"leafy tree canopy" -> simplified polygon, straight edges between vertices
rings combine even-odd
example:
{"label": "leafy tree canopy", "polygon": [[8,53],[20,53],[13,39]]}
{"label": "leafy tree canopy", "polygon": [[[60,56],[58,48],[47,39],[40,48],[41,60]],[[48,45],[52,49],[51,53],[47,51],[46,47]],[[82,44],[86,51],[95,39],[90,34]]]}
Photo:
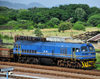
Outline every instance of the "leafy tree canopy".
{"label": "leafy tree canopy", "polygon": [[6,25],[11,26],[13,26],[13,29],[19,29],[17,28],[28,29],[33,29],[33,22],[32,21],[24,20],[20,20],[16,21],[12,20],[13,21],[9,21]]}
{"label": "leafy tree canopy", "polygon": [[35,28],[34,34],[39,37],[42,37],[43,35],[42,31],[38,28],[36,30]]}
{"label": "leafy tree canopy", "polygon": [[41,23],[38,23],[36,26],[36,28],[40,28],[41,29],[46,28],[46,25]]}
{"label": "leafy tree canopy", "polygon": [[[31,27],[30,27],[30,23],[28,22],[34,23],[31,26],[33,26],[37,28],[39,27],[40,28],[48,28],[46,27],[53,28],[57,28],[60,22],[61,24],[61,21],[66,21],[70,18],[73,18],[71,22],[76,23],[77,21],[88,22],[86,23],[90,25],[88,25],[89,27],[92,23],[93,26],[97,26],[100,22],[98,18],[99,18],[100,15],[98,15],[100,12],[100,8],[94,7],[89,7],[88,5],[84,4],[70,4],[68,5],[61,5],[57,7],[47,8],[35,8],[37,7],[26,9],[21,9],[17,10],[13,9],[10,9],[6,7],[0,7],[0,25],[5,25],[8,21],[12,21],[13,20],[18,22],[18,28],[20,27],[25,29],[30,28],[33,28]],[[26,23],[23,24],[23,22],[21,23],[20,24],[19,20],[26,20]],[[95,19],[92,18],[96,17],[95,18]]]}
{"label": "leafy tree canopy", "polygon": [[20,9],[18,12],[18,16],[17,14],[18,19],[25,20],[30,20],[30,14],[29,10],[24,9]]}
{"label": "leafy tree canopy", "polygon": [[79,8],[78,7],[75,11],[76,19],[77,17],[78,21],[84,21],[85,18],[84,18],[86,14],[87,13],[83,10],[85,9]]}
{"label": "leafy tree canopy", "polygon": [[9,17],[2,15],[0,15],[0,25],[2,25],[8,22],[9,21]]}
{"label": "leafy tree canopy", "polygon": [[94,15],[90,17],[89,16],[88,23],[91,24],[93,26],[98,26],[96,25],[100,24],[100,14],[96,14]]}
{"label": "leafy tree canopy", "polygon": [[59,24],[59,26],[58,31],[61,32],[61,31],[64,32],[66,30],[68,30],[72,28],[72,23],[68,22],[63,22]]}
{"label": "leafy tree canopy", "polygon": [[61,21],[57,18],[51,18],[50,22],[49,20],[47,24],[49,27],[54,27],[54,26],[59,24],[60,22]]}

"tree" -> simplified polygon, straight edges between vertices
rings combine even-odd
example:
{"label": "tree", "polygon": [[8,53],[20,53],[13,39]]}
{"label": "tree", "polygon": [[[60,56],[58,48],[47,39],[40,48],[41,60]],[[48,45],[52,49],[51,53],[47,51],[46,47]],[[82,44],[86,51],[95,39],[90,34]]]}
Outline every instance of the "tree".
{"label": "tree", "polygon": [[44,24],[38,23],[36,27],[41,29],[46,28],[46,25]]}
{"label": "tree", "polygon": [[59,24],[60,22],[61,21],[57,18],[51,18],[50,22],[49,20],[47,24],[49,27],[54,27],[54,26]]}
{"label": "tree", "polygon": [[18,12],[17,19],[24,20],[30,20],[31,16],[30,15],[30,11],[25,9],[20,9]]}
{"label": "tree", "polygon": [[9,10],[9,8],[2,6],[0,6],[0,11],[5,11]]}
{"label": "tree", "polygon": [[92,15],[100,13],[100,9],[96,7],[94,7],[90,8],[90,10],[91,14],[89,15]]}
{"label": "tree", "polygon": [[17,18],[18,10],[12,10],[10,11],[9,11],[8,15],[11,21],[12,20],[13,20],[17,21]]}
{"label": "tree", "polygon": [[20,28],[18,26],[18,22],[13,20],[11,21],[7,21],[9,22],[5,25],[9,26],[13,27],[12,28],[16,30],[16,29]]}
{"label": "tree", "polygon": [[19,28],[27,29],[31,28],[32,25],[33,27],[33,22],[28,20],[18,20],[19,26],[18,24]]}
{"label": "tree", "polygon": [[51,18],[51,20],[50,20],[53,24],[58,25],[60,22],[61,21],[57,18]]}
{"label": "tree", "polygon": [[35,28],[34,34],[39,37],[42,37],[43,35],[43,34],[39,28],[37,28],[36,30]]}
{"label": "tree", "polygon": [[89,18],[87,22],[91,25],[94,26],[98,26],[96,25],[100,24],[100,14],[96,14],[90,17]]}
{"label": "tree", "polygon": [[0,25],[2,25],[8,22],[9,20],[10,19],[6,16],[2,15],[0,15]]}
{"label": "tree", "polygon": [[79,8],[78,7],[75,11],[75,15],[79,22],[80,21],[84,21],[84,16],[85,18],[86,12],[83,10],[85,9]]}
{"label": "tree", "polygon": [[6,25],[8,26],[12,26],[14,30],[15,29],[20,29],[18,28],[26,29],[30,29],[28,30],[33,29],[33,22],[32,21],[24,20],[20,20],[16,21],[12,20],[13,21],[9,21]]}
{"label": "tree", "polygon": [[59,25],[58,31],[61,32],[61,31],[64,32],[66,30],[68,30],[72,28],[72,23],[68,22],[63,22],[60,24]]}
{"label": "tree", "polygon": [[73,29],[78,30],[83,30],[84,32],[85,28],[85,25],[84,27],[83,22],[79,21],[75,23],[73,27]]}

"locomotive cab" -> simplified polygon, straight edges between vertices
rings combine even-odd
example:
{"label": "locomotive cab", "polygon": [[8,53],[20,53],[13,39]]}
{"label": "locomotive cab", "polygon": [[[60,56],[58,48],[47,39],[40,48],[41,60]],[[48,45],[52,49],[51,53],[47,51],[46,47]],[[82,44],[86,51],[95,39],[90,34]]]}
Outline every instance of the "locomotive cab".
{"label": "locomotive cab", "polygon": [[95,49],[94,48],[92,44],[86,44],[82,46],[81,49],[81,55],[83,60],[81,62],[82,64],[82,68],[89,68],[87,67],[91,68],[89,67],[95,67],[96,57]]}
{"label": "locomotive cab", "polygon": [[87,57],[90,57],[91,60],[91,58],[95,58],[96,53],[95,55],[95,50],[92,44],[88,44],[81,46],[81,53],[84,57],[85,55],[87,60]]}

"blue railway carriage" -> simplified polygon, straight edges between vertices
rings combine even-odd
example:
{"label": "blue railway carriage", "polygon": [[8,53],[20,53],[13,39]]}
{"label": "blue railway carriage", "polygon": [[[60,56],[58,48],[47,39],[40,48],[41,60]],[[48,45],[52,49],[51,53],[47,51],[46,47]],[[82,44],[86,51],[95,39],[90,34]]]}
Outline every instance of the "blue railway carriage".
{"label": "blue railway carriage", "polygon": [[23,63],[30,63],[34,64],[32,63],[39,64],[45,62],[52,64],[55,64],[59,66],[73,67],[76,68],[88,68],[95,67],[96,55],[95,50],[92,44],[88,44],[84,43],[80,44],[81,43],[71,43],[61,42],[57,42],[41,41],[35,41],[21,40],[17,40],[14,45],[13,52],[15,60],[16,61]]}

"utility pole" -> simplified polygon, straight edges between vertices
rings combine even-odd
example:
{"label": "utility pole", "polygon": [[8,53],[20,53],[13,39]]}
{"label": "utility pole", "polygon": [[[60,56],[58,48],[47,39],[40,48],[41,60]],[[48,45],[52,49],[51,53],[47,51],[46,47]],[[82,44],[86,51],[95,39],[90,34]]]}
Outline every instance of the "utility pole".
{"label": "utility pole", "polygon": [[[70,28],[71,30],[70,36],[73,37],[72,25],[71,26]],[[66,21],[71,23],[71,20],[74,18],[72,17],[68,19],[68,20]]]}

